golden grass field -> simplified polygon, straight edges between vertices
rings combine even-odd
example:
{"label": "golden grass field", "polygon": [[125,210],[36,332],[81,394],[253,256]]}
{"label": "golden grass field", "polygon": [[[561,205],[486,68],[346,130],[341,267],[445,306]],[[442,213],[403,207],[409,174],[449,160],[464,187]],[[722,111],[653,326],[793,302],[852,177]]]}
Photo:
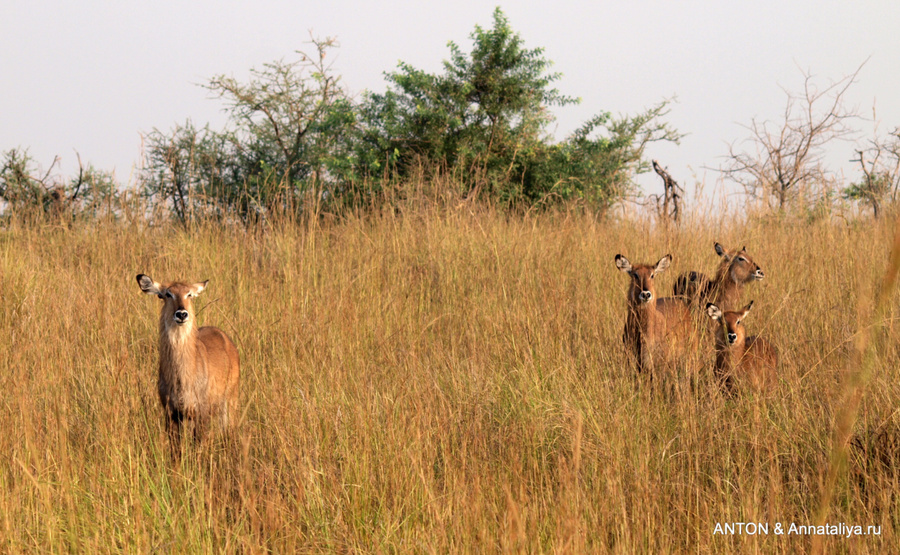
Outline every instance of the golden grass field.
{"label": "golden grass field", "polygon": [[[243,552],[566,552],[667,553],[826,552],[885,553],[899,545],[900,504],[897,467],[877,462],[899,456],[888,447],[900,398],[896,286],[882,285],[894,241],[894,220],[753,218],[737,224],[715,214],[664,232],[639,218],[598,219],[566,212],[520,216],[464,206],[345,218],[320,225],[284,224],[264,230],[202,224],[189,232],[137,223],[16,225],[0,231],[0,552],[162,553]],[[656,281],[667,295],[678,272],[690,269],[714,272],[713,242],[746,249],[766,272],[766,280],[747,286],[743,301],[756,300],[745,326],[775,342],[780,351],[779,384],[769,396],[724,397],[711,379],[712,337],[706,336],[694,363],[702,366],[697,387],[664,392],[635,378],[621,343],[627,278],[613,266],[615,253],[649,264],[672,252],[673,267]],[[158,299],[140,293],[134,275],[144,272],[159,280],[211,280],[199,303],[199,321],[223,328],[237,343],[242,359],[241,422],[233,435],[188,447],[180,463],[170,461],[156,389]],[[853,537],[775,534],[774,525],[824,523],[881,527],[881,535]],[[769,523],[769,534],[715,535],[717,523]],[[844,447],[848,436],[871,449],[869,455]],[[879,309],[874,298],[887,290]]]}

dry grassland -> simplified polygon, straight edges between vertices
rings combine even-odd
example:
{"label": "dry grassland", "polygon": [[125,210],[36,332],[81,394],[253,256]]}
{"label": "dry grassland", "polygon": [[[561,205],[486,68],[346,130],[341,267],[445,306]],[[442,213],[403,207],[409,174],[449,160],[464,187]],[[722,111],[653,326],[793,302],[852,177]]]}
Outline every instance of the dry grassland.
{"label": "dry grassland", "polygon": [[[209,225],[188,232],[136,224],[16,226],[0,230],[0,549],[4,552],[598,552],[801,552],[822,546],[829,552],[883,553],[897,545],[900,522],[897,456],[891,445],[900,395],[896,287],[875,307],[894,241],[893,220],[816,222],[756,219],[737,225],[713,218],[664,233],[639,220],[601,223],[587,216],[559,214],[512,217],[487,209],[430,209],[322,224],[276,226],[265,231]],[[743,301],[756,300],[746,327],[779,345],[779,384],[769,396],[724,397],[711,380],[712,337],[706,336],[693,363],[702,367],[698,385],[663,391],[636,380],[621,343],[627,280],[614,266],[615,253],[649,264],[672,252],[674,265],[657,280],[667,294],[679,271],[715,270],[714,242],[747,249],[767,278],[746,288]],[[142,271],[158,279],[212,280],[199,301],[201,323],[219,326],[235,339],[242,356],[241,422],[237,434],[188,448],[180,465],[169,461],[156,385],[158,300],[140,293],[133,277]],[[714,533],[717,523],[881,525],[881,536],[852,537]],[[842,422],[853,436],[849,462],[833,446]]]}

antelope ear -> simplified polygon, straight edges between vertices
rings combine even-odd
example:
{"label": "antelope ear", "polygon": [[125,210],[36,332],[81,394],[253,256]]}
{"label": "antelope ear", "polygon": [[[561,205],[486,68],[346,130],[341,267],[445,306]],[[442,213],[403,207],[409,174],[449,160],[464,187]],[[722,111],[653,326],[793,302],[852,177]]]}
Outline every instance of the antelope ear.
{"label": "antelope ear", "polygon": [[619,270],[627,273],[632,271],[632,264],[628,261],[629,260],[620,254],[616,254],[615,261],[616,266]]}
{"label": "antelope ear", "polygon": [[708,316],[714,320],[719,320],[722,316],[722,312],[715,304],[711,303],[707,303],[706,309]]}
{"label": "antelope ear", "polygon": [[745,318],[746,316],[750,311],[754,303],[754,301],[749,301],[751,302],[742,309],[741,319]]}
{"label": "antelope ear", "polygon": [[192,285],[190,293],[194,296],[199,295],[205,289],[208,284],[209,279],[204,281],[196,283]]}
{"label": "antelope ear", "polygon": [[154,294],[162,298],[162,287],[159,283],[154,281],[151,277],[143,274],[138,274],[136,277],[137,282],[143,293],[150,294]]}
{"label": "antelope ear", "polygon": [[715,251],[718,256],[722,256],[726,254],[726,250],[722,245],[717,242],[716,242],[714,247]]}
{"label": "antelope ear", "polygon": [[670,266],[672,259],[672,255],[668,254],[659,260],[654,270],[656,272],[660,272],[666,270]]}

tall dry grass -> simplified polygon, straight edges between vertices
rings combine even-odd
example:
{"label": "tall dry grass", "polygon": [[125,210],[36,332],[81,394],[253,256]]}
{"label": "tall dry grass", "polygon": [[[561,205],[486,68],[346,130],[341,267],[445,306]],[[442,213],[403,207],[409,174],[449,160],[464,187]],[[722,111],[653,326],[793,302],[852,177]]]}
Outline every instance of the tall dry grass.
{"label": "tall dry grass", "polygon": [[[872,310],[893,242],[893,221],[819,222],[756,219],[737,224],[720,215],[664,232],[638,220],[604,223],[574,214],[509,216],[486,209],[457,208],[365,217],[320,226],[282,225],[263,231],[203,224],[190,232],[132,224],[15,226],[0,231],[0,552],[620,552],[793,552],[811,549],[810,535],[714,535],[717,522],[881,525],[881,536],[820,538],[828,551],[882,553],[898,542],[898,479],[896,470],[849,446],[850,463],[841,464],[835,424],[853,384],[861,385],[857,408],[848,417],[858,445],[874,445],[890,427],[898,405],[897,296],[892,290],[882,312]],[[724,397],[710,380],[712,339],[706,336],[697,360],[704,364],[697,388],[672,396],[635,380],[621,342],[627,281],[613,266],[617,252],[636,262],[653,262],[669,251],[674,267],[660,278],[665,292],[683,269],[714,270],[713,242],[746,247],[766,273],[766,281],[748,286],[744,299],[757,301],[745,324],[780,347],[780,384],[770,396]],[[189,448],[180,464],[169,462],[155,387],[157,302],[140,293],[133,277],[141,271],[160,279],[212,280],[201,300],[200,322],[220,326],[237,342],[242,358],[242,417],[236,436]]]}

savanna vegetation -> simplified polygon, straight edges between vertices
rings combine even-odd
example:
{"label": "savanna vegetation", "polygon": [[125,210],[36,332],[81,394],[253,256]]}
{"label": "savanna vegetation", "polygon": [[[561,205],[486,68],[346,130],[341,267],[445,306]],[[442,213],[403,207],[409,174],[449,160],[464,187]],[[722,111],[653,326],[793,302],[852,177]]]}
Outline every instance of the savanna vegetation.
{"label": "savanna vegetation", "polygon": [[[295,60],[279,60],[253,70],[247,83],[222,75],[212,77],[204,87],[223,102],[230,122],[222,131],[185,122],[165,132],[155,128],[144,136],[145,155],[136,188],[156,210],[164,211],[183,225],[196,218],[239,219],[247,224],[269,217],[273,211],[297,215],[378,206],[415,176],[444,177],[436,194],[485,199],[513,209],[580,201],[600,213],[635,191],[633,176],[650,168],[643,151],[650,142],[677,141],[682,136],[664,120],[670,103],[666,99],[634,116],[617,116],[601,111],[565,140],[555,142],[548,130],[553,120],[551,108],[579,102],[553,88],[562,75],[550,71],[552,64],[540,48],[528,48],[498,8],[489,29],[475,26],[470,53],[453,43],[442,73],[430,74],[402,62],[396,71],[385,73],[388,89],[382,93],[367,92],[358,97],[347,91],[325,57],[337,45],[333,39],[312,39],[310,53],[298,52]],[[22,148],[6,151],[0,182],[0,197],[11,207],[53,206],[55,197],[74,210],[82,203],[116,192],[79,186],[99,181],[96,169],[66,183],[52,182]]]}
{"label": "savanna vegetation", "polygon": [[[3,384],[0,509],[4,552],[205,551],[545,551],[686,552],[806,551],[810,536],[715,536],[717,522],[840,523],[881,526],[882,536],[821,538],[828,551],[883,552],[897,540],[897,441],[897,288],[882,284],[895,236],[890,223],[699,220],[664,233],[641,220],[599,222],[580,213],[533,214],[514,219],[497,210],[466,205],[344,219],[337,223],[274,226],[265,230],[210,223],[190,230],[122,223],[12,226],[1,234],[0,378]],[[698,386],[666,393],[636,378],[622,342],[627,280],[612,263],[618,251],[645,262],[673,252],[673,271],[658,278],[668,291],[678,270],[715,265],[715,241],[747,245],[768,276],[744,294],[756,304],[745,325],[778,345],[781,358],[777,385],[769,395],[724,396],[712,378],[712,336],[705,336],[697,356]],[[200,321],[221,327],[236,340],[242,356],[242,411],[236,435],[188,448],[180,463],[172,465],[155,388],[158,301],[139,292],[133,275],[150,268],[156,275],[212,280],[201,298]]]}
{"label": "savanna vegetation", "polygon": [[[65,180],[42,168],[21,149],[6,151],[0,171],[0,386],[0,552],[705,552],[887,552],[900,531],[900,450],[897,274],[900,264],[895,198],[900,176],[896,134],[875,138],[855,151],[864,177],[855,184],[837,183],[823,165],[824,129],[840,136],[849,120],[840,100],[855,76],[789,99],[783,124],[748,125],[756,159],[734,144],[724,174],[746,188],[747,203],[698,201],[670,210],[680,186],[658,165],[668,191],[659,211],[624,201],[639,197],[633,176],[650,168],[645,145],[681,137],[664,121],[668,100],[630,117],[602,112],[562,142],[549,138],[550,108],[577,101],[553,88],[558,81],[541,49],[528,49],[498,9],[491,29],[475,28],[471,53],[452,43],[443,73],[433,75],[401,63],[384,92],[350,96],[324,61],[333,41],[313,41],[314,54],[263,66],[245,83],[219,75],[206,84],[230,110],[227,130],[186,124],[147,133],[144,165],[136,182],[125,186],[89,163]],[[755,302],[743,325],[779,348],[777,382],[770,391],[727,394],[713,377],[714,347],[707,316],[697,311],[699,347],[683,364],[697,373],[693,383],[661,373],[652,383],[637,375],[622,340],[628,280],[613,263],[616,253],[649,264],[671,252],[672,267],[655,278],[663,295],[683,270],[715,271],[715,242],[749,251],[766,278],[746,287],[742,302]],[[188,441],[180,461],[171,459],[156,387],[158,300],[140,292],[134,276],[143,271],[158,279],[211,280],[197,302],[200,322],[220,327],[235,340],[241,355],[241,408],[236,429],[198,445]],[[775,533],[792,525],[875,526],[880,533],[857,537]],[[768,534],[721,534],[716,526],[749,522],[769,525]],[[846,202],[872,207],[874,217]]]}

